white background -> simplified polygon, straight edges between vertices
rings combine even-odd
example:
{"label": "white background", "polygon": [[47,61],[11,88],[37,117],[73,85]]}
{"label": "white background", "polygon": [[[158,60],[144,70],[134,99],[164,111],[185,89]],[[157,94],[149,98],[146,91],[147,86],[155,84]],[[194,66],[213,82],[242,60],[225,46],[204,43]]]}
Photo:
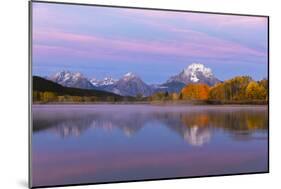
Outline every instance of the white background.
{"label": "white background", "polygon": [[[28,172],[28,63],[28,0],[7,0],[1,1],[0,12],[0,81],[0,106],[1,110],[0,115],[0,188],[27,188]],[[278,108],[280,104],[281,92],[280,94],[281,61],[280,57],[281,51],[280,45],[281,27],[281,7],[278,0],[166,0],[88,0],[68,0],[68,2],[74,2],[104,4],[158,8],[179,9],[203,11],[239,13],[270,15],[270,44],[271,50],[270,55],[271,59],[270,64],[270,110],[271,114],[270,121],[270,174],[203,178],[144,182],[85,186],[73,187],[67,188],[86,188],[107,189],[111,188],[122,189],[137,188],[135,189],[146,188],[219,188],[256,188],[276,188],[280,187],[281,178],[280,157],[281,152],[280,141],[281,135],[280,114]]]}

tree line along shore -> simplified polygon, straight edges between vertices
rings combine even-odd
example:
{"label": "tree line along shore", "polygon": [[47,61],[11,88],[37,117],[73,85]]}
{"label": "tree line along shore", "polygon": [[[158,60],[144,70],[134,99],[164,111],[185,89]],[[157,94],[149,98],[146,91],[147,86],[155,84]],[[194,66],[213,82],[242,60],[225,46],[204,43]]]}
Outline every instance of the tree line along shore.
{"label": "tree line along shore", "polygon": [[33,77],[33,92],[32,96],[34,104],[56,103],[61,104],[76,104],[99,103],[156,103],[160,104],[163,103],[186,104],[268,104],[268,80],[264,79],[259,81],[254,81],[250,76],[238,76],[217,84],[213,86],[209,86],[205,84],[195,83],[187,84],[179,93],[173,92],[172,93],[166,92],[157,92],[150,96],[144,97],[140,94],[135,97],[121,96],[116,94],[103,91],[82,89],[65,87],[39,77]]}

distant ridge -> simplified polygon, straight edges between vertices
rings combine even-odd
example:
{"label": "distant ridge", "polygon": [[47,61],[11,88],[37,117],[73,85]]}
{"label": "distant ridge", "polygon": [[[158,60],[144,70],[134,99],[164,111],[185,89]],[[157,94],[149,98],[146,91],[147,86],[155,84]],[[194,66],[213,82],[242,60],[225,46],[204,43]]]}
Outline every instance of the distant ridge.
{"label": "distant ridge", "polygon": [[89,79],[82,74],[78,72],[62,71],[54,74],[46,78],[65,87],[96,90],[104,91],[116,94],[122,96],[130,96],[134,97],[139,96],[146,97],[158,92],[167,92],[171,93],[175,92],[177,93],[181,91],[187,84],[193,83],[197,83],[206,84],[212,86],[221,81],[215,77],[211,69],[207,67],[200,63],[192,63],[181,71],[179,74],[172,76],[165,82],[157,85],[153,84],[149,85],[142,80],[142,78],[131,72],[126,73],[122,77],[118,79],[113,79],[110,75],[101,80],[97,80],[96,78]]}

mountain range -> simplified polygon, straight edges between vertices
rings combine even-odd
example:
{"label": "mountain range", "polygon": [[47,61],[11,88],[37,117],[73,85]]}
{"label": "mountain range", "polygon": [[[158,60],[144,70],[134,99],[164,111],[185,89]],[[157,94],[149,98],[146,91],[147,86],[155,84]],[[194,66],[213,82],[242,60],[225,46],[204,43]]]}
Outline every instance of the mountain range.
{"label": "mountain range", "polygon": [[94,96],[100,99],[101,100],[106,100],[108,97],[113,98],[118,100],[123,99],[123,97],[119,95],[105,91],[98,90],[92,89],[85,89],[73,87],[69,87],[63,86],[59,84],[43,78],[37,76],[33,76],[33,81],[32,79],[33,87],[33,91],[42,92],[48,91],[49,92],[53,92],[59,95],[64,96],[62,95],[77,96]]}
{"label": "mountain range", "polygon": [[98,80],[94,78],[89,79],[82,74],[78,72],[74,73],[69,71],[62,71],[45,78],[63,86],[68,87],[84,89],[92,89],[110,92],[118,95],[125,96],[149,96],[157,92],[179,92],[182,88],[188,84],[193,83],[203,83],[212,86],[219,82],[220,82],[214,75],[211,69],[206,67],[202,64],[197,63],[193,63],[184,69],[178,74],[170,77],[167,81],[161,84],[146,84],[140,77],[133,73],[129,72],[124,75],[119,79],[114,79],[111,77],[106,77],[102,80]]}

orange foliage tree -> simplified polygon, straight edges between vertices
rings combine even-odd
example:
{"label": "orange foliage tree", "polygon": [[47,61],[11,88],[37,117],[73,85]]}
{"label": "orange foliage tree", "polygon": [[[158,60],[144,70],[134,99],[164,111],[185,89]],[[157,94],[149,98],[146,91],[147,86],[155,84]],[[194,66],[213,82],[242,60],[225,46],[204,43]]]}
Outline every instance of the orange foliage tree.
{"label": "orange foliage tree", "polygon": [[209,86],[205,84],[188,84],[188,85],[184,87],[181,91],[181,95],[183,100],[207,100],[209,95]]}

